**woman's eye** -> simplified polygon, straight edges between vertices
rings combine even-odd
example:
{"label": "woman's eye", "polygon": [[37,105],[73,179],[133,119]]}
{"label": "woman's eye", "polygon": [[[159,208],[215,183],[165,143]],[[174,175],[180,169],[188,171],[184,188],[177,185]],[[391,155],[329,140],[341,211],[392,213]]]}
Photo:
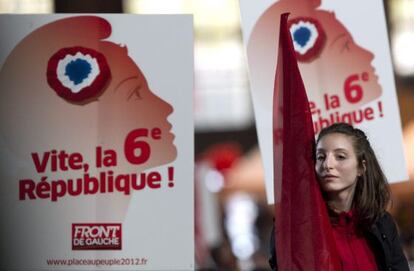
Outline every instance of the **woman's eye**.
{"label": "woman's eye", "polygon": [[323,161],[324,159],[324,155],[317,155],[316,158],[318,161]]}
{"label": "woman's eye", "polygon": [[345,155],[337,155],[337,159],[339,160],[343,160],[347,158],[346,157]]}
{"label": "woman's eye", "polygon": [[342,48],[341,52],[342,50],[342,52],[346,51],[346,52],[350,51],[350,40],[346,40],[343,45]]}
{"label": "woman's eye", "polygon": [[142,99],[141,95],[140,94],[140,87],[138,86],[136,86],[129,91],[127,100],[130,100],[131,98],[138,99]]}

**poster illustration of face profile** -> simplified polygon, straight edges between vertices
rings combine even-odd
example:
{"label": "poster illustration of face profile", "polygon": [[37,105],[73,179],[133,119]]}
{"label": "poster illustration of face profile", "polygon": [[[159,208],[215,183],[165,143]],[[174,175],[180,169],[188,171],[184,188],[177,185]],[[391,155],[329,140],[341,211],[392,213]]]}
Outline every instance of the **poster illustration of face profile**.
{"label": "poster illustration of face profile", "polygon": [[192,270],[194,266],[193,231],[193,130],[192,110],[193,60],[192,16],[90,15],[86,16],[50,15],[4,15],[0,17],[4,45],[0,54],[0,124],[0,152],[1,170],[0,197],[2,218],[1,235],[2,270]]}
{"label": "poster illustration of face profile", "polygon": [[288,23],[299,67],[309,99],[315,133],[336,122],[346,122],[362,128],[367,132],[379,156],[386,175],[391,182],[406,180],[407,174],[403,152],[400,119],[396,98],[394,81],[388,45],[388,41],[382,4],[374,1],[348,1],[341,3],[331,0],[263,0],[253,6],[250,1],[240,0],[243,34],[247,52],[253,101],[261,151],[264,163],[268,202],[273,202],[272,109],[272,102],[278,46],[280,14],[290,12]]}

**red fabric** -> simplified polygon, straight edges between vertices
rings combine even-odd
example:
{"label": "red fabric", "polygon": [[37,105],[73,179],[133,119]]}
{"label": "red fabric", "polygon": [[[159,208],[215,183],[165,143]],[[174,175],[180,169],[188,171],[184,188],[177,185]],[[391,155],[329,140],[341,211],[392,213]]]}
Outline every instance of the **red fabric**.
{"label": "red fabric", "polygon": [[314,134],[310,110],[304,86],[300,75],[290,34],[287,25],[288,14],[282,14],[281,19],[277,69],[275,79],[273,114],[274,162],[275,212],[276,245],[278,271],[293,271],[297,270],[316,271],[340,271],[340,263],[326,207],[318,185],[314,169],[313,151],[314,141]]}
{"label": "red fabric", "polygon": [[338,252],[341,259],[342,267],[342,271],[378,271],[373,253],[363,235],[357,232],[355,216],[352,211],[348,212],[339,213],[338,222],[333,225],[334,235]]}

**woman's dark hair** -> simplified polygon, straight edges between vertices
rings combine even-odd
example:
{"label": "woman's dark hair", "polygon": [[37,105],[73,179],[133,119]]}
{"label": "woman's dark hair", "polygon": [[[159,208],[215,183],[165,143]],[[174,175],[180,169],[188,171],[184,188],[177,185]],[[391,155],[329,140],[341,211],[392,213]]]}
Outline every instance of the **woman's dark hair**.
{"label": "woman's dark hair", "polygon": [[364,132],[346,123],[336,123],[321,130],[316,141],[316,146],[322,138],[327,135],[336,133],[343,134],[350,137],[352,141],[354,150],[358,161],[358,165],[361,169],[365,169],[361,177],[358,177],[353,202],[353,208],[354,208],[358,218],[358,224],[364,228],[372,226],[378,218],[382,216],[386,209],[390,200],[390,192],[387,180],[381,168],[373,150]]}

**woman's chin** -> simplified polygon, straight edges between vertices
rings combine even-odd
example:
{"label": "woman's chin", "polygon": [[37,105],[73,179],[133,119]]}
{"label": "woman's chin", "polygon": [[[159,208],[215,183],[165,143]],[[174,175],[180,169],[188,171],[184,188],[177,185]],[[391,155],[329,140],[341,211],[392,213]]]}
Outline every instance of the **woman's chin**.
{"label": "woman's chin", "polygon": [[330,182],[328,183],[324,182],[326,183],[320,183],[321,189],[326,193],[334,193],[340,191],[340,188],[335,185],[335,184]]}

